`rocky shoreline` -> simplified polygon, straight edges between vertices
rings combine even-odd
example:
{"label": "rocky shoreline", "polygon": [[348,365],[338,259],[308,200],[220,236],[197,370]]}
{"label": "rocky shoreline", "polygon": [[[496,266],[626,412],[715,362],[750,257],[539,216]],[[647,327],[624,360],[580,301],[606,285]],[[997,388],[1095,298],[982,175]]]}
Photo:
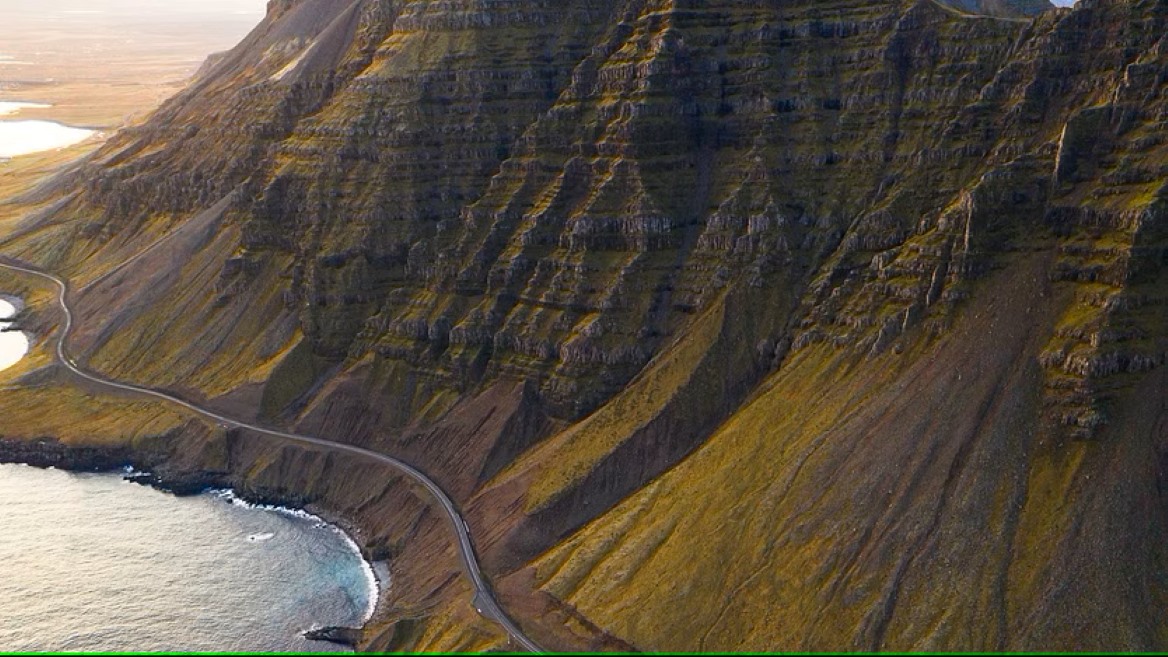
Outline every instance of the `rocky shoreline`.
{"label": "rocky shoreline", "polygon": [[44,439],[31,441],[0,439],[0,464],[23,464],[41,468],[55,468],[77,472],[112,472],[124,466],[131,465],[136,468],[146,464],[138,462],[133,451],[125,447],[108,447],[68,446],[54,440]]}
{"label": "rocky shoreline", "polygon": [[327,642],[356,648],[361,640],[363,632],[362,628],[331,626],[323,628],[306,631],[302,635],[309,640]]}
{"label": "rocky shoreline", "polygon": [[[196,496],[214,489],[229,489],[240,500],[249,504],[305,511],[338,528],[352,540],[371,569],[377,583],[376,604],[365,624],[382,615],[386,584],[373,566],[375,553],[363,541],[364,532],[355,522],[320,508],[297,496],[279,495],[250,486],[227,473],[173,468],[163,453],[144,451],[125,446],[70,446],[52,439],[16,440],[0,438],[0,465],[19,464],[45,469],[53,468],[73,472],[114,474],[129,469],[122,479],[138,484],[151,487],[178,497]],[[366,630],[362,627],[343,627],[331,626],[302,632],[305,639],[349,646],[359,651]]]}

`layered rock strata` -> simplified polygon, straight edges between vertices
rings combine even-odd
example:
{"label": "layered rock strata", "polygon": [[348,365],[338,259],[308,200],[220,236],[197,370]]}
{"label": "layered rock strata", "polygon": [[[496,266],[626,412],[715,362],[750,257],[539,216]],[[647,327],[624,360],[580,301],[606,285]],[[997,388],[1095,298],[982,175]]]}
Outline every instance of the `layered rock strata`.
{"label": "layered rock strata", "polygon": [[[74,351],[103,374],[166,388],[261,421],[389,452],[431,472],[465,509],[477,545],[505,603],[529,633],[554,649],[887,649],[1164,648],[1163,459],[1165,440],[1165,225],[1168,220],[1168,6],[1149,0],[1084,0],[1072,11],[1034,3],[615,0],[283,0],[238,48],[208,64],[187,91],[22,202],[36,207],[5,248],[75,280],[80,319]],[[475,621],[455,565],[418,564],[443,551],[439,519],[388,476],[257,441],[230,469],[289,491],[314,491],[379,527],[369,539],[392,547],[403,583],[388,616],[366,632],[365,646],[415,649],[501,646],[498,632]],[[356,502],[358,483],[385,499]]]}

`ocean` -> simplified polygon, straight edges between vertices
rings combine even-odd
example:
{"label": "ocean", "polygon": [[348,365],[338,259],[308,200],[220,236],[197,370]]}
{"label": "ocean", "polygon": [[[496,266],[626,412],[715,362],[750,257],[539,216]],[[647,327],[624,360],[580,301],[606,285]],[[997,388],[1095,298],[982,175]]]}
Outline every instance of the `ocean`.
{"label": "ocean", "polygon": [[376,579],[353,543],[340,530],[307,513],[250,506],[225,491],[181,498],[129,482],[115,474],[79,474],[14,465],[0,466],[0,651],[336,651],[339,646],[302,639],[302,631],[330,625],[358,626],[370,615],[376,596]]}

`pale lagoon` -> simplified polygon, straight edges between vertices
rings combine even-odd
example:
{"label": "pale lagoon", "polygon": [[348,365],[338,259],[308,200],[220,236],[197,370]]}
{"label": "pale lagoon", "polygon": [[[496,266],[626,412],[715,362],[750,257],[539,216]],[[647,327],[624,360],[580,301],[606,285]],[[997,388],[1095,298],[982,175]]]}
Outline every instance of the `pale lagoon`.
{"label": "pale lagoon", "polygon": [[[96,131],[82,128],[71,127],[50,121],[40,120],[0,120],[0,158],[8,158],[67,147],[80,143],[94,135]],[[12,115],[23,109],[44,109],[51,106],[41,104],[9,101],[0,101],[0,116]]]}
{"label": "pale lagoon", "polygon": [[12,330],[5,330],[11,327],[10,322],[4,321],[13,317],[18,311],[17,307],[0,297],[0,371],[6,370],[20,361],[28,352],[30,345],[28,338],[23,332]]}

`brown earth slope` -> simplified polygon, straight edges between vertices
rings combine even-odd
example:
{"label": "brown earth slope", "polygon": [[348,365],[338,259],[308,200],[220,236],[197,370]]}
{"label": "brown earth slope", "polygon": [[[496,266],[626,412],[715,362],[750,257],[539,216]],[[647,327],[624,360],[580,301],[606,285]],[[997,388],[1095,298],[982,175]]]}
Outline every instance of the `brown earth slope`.
{"label": "brown earth slope", "polygon": [[[504,602],[531,635],[552,648],[727,649],[1168,649],[1164,480],[1168,412],[1165,244],[1168,215],[1168,3],[1144,0],[1089,0],[1028,19],[973,14],[931,1],[593,0],[275,0],[258,29],[140,127],[121,132],[93,157],[21,200],[29,217],[7,237],[3,250],[72,278],[82,321],[74,352],[104,374],[168,389],[262,421],[387,451],[430,471],[457,499]],[[316,502],[358,521],[371,548],[394,555],[395,591],[365,638],[369,648],[462,649],[501,645],[498,630],[476,621],[440,521],[393,476],[134,407],[141,429],[117,431],[79,394],[43,394],[68,384],[30,366],[5,378],[25,382],[20,401],[71,414],[70,437],[91,417],[105,441],[151,444],[166,468],[219,469],[247,485]],[[45,422],[1,431],[16,438],[53,434]]]}

